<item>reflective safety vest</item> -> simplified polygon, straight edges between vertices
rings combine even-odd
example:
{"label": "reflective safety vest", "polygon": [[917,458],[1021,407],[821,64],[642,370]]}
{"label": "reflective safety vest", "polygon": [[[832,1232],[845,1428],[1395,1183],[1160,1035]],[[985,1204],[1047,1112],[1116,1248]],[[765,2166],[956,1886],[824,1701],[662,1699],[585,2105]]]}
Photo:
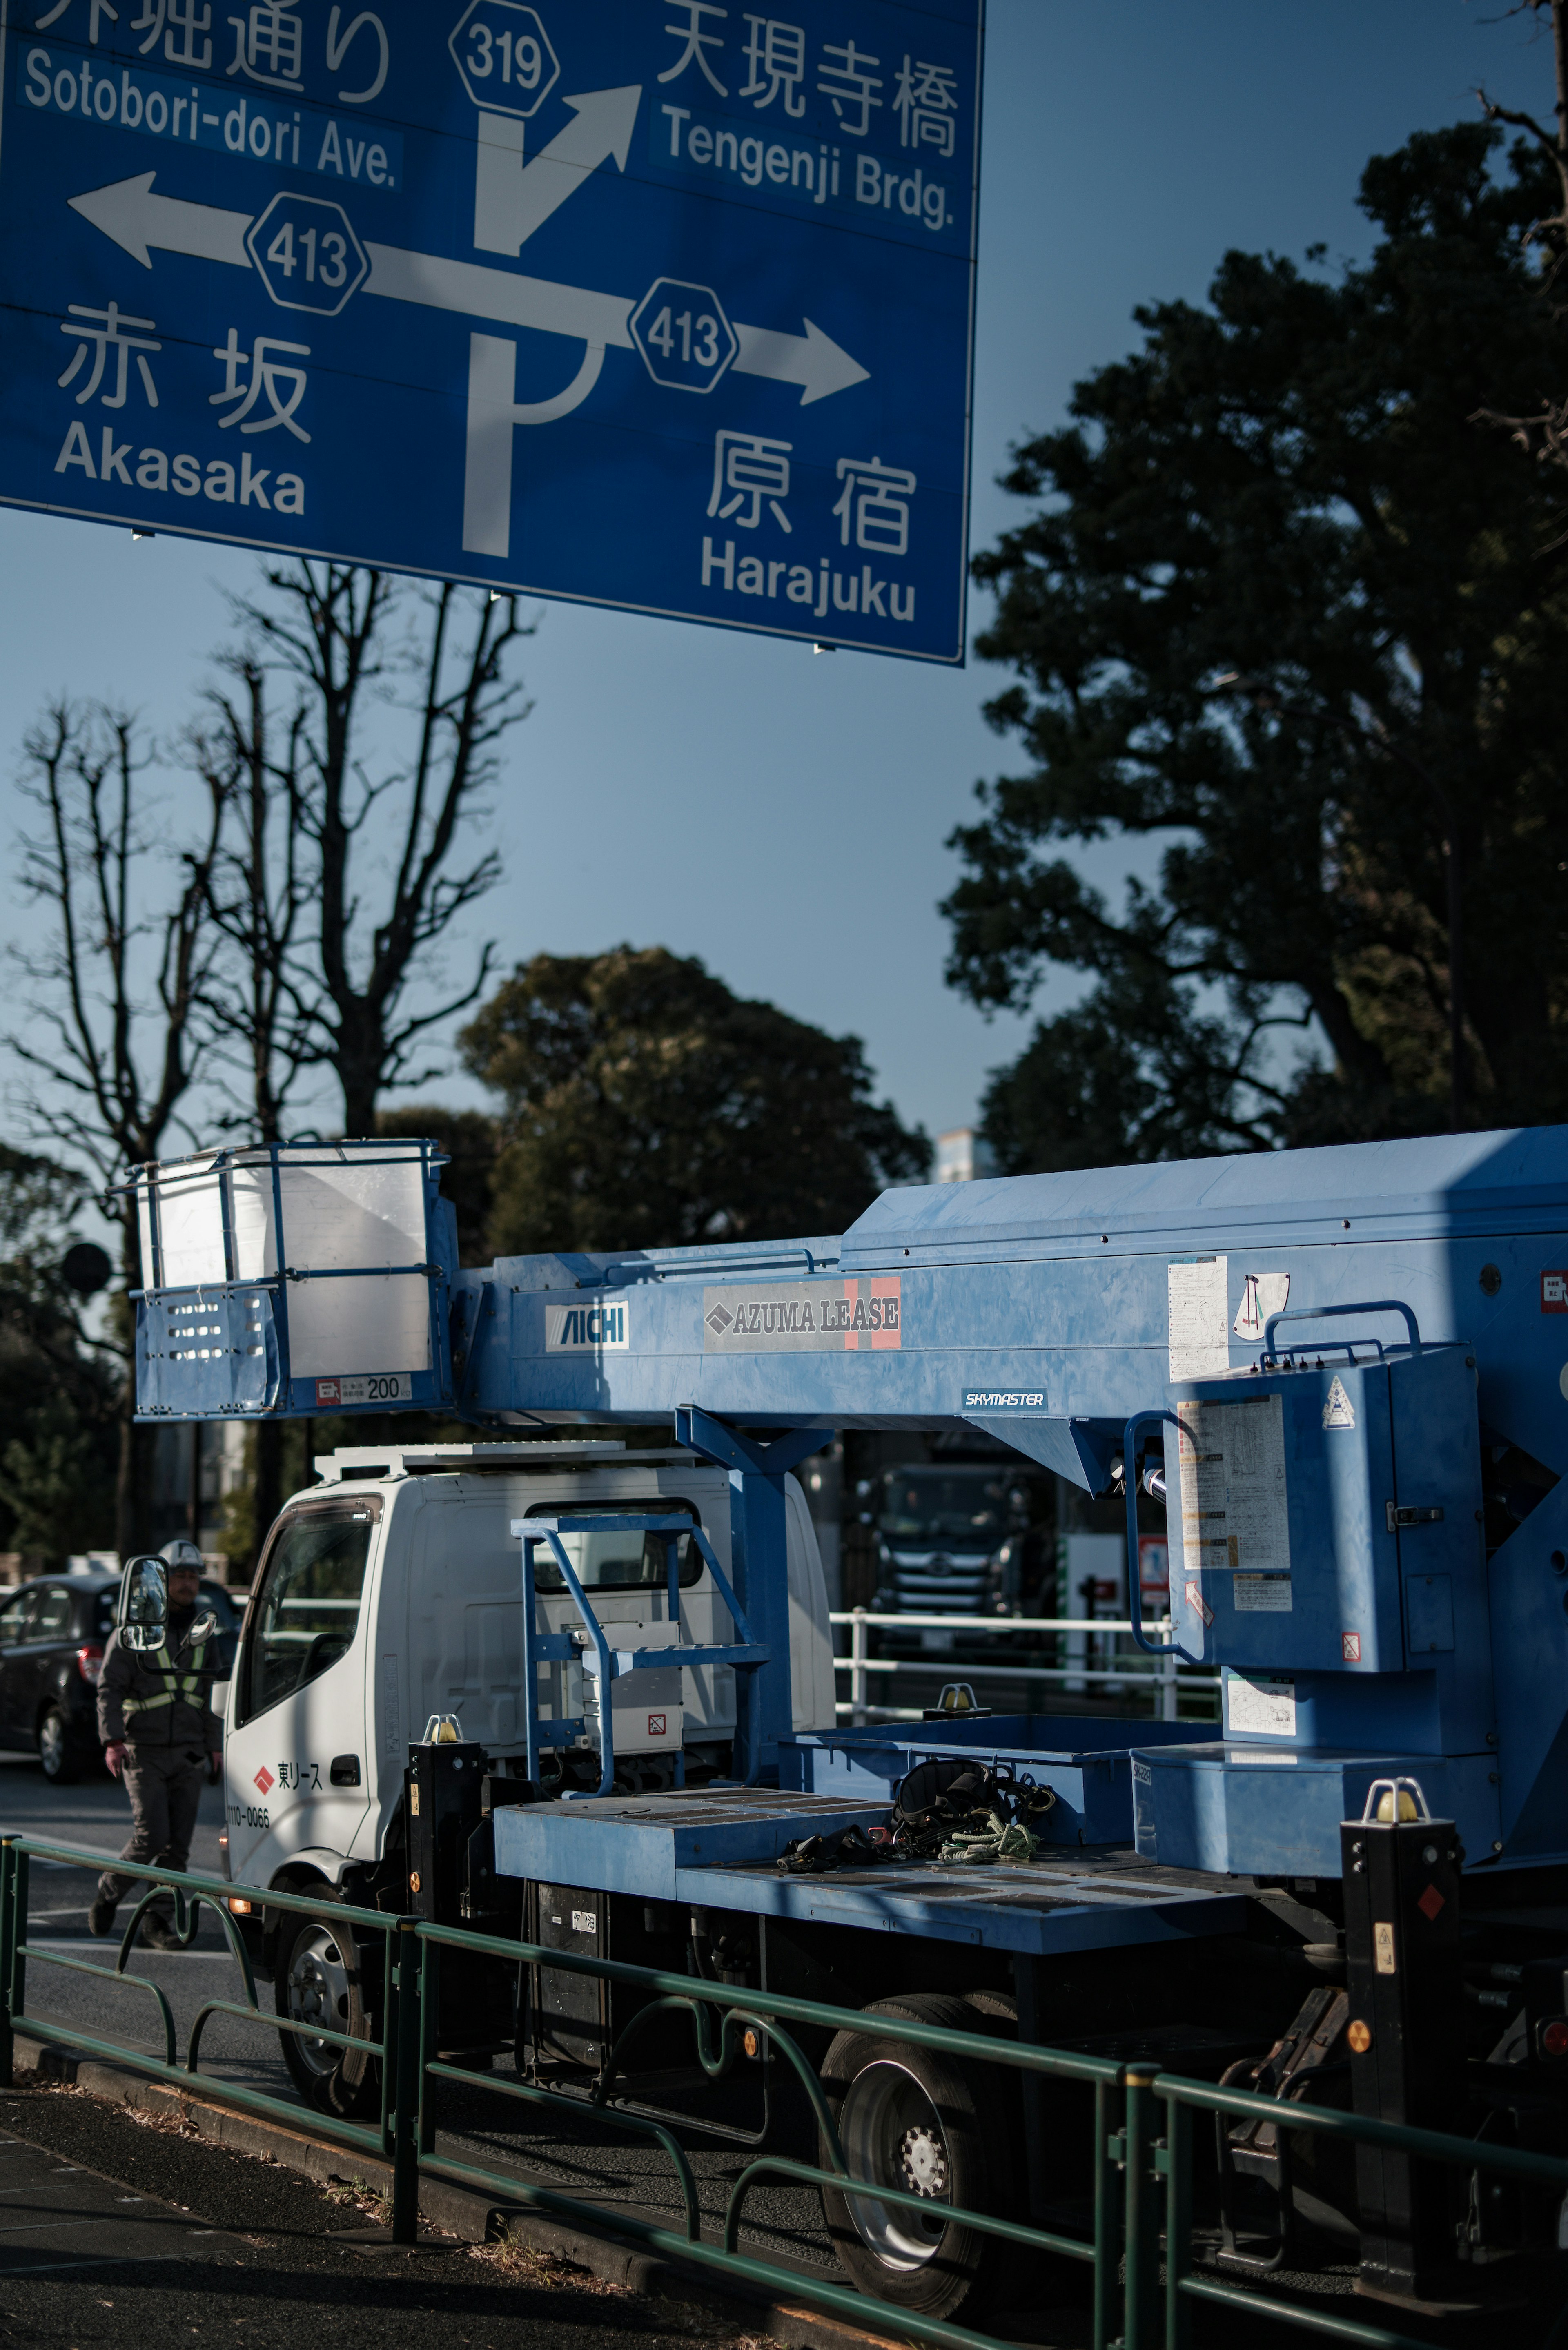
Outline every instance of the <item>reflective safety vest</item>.
{"label": "reflective safety vest", "polygon": [[205,1710],[206,1700],[201,1675],[207,1645],[204,1641],[192,1654],[188,1669],[179,1671],[166,1644],[145,1662],[148,1669],[162,1672],[165,1686],[161,1693],[146,1697],[126,1697],[121,1709],[126,1717],[171,1705],[182,1698],[198,1711]]}

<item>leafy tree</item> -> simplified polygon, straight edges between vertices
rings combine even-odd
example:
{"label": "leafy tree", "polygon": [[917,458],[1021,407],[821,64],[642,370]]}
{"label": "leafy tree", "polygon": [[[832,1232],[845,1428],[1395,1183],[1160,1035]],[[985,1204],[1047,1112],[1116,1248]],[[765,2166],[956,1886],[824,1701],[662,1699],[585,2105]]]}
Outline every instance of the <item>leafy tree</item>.
{"label": "leafy tree", "polygon": [[59,1267],[84,1200],[83,1187],[54,1162],[0,1145],[0,1545],[59,1559],[73,1550],[108,1544],[112,1538],[118,1446],[118,1367],[87,1339]]}
{"label": "leafy tree", "polygon": [[903,1128],[890,1104],[876,1104],[859,1039],[832,1037],[763,1002],[739,999],[697,959],[624,946],[597,957],[536,956],[506,981],[460,1039],[468,1067],[504,1097],[504,1142],[497,1168],[491,1243],[498,1253],[597,1250],[840,1232],[887,1183],[920,1178],[929,1159],[926,1136]]}
{"label": "leafy tree", "polygon": [[488,1236],[496,1160],[502,1139],[500,1122],[484,1110],[453,1110],[430,1103],[378,1111],[377,1132],[388,1138],[429,1138],[447,1153],[449,1163],[441,1170],[441,1189],[455,1208],[460,1263],[470,1266],[489,1262]]}
{"label": "leafy tree", "polygon": [[[1070,424],[1017,447],[1004,485],[1036,509],[974,565],[999,601],[980,650],[1018,673],[986,714],[1025,750],[1027,771],[979,787],[981,816],[952,836],[966,868],[945,909],[954,927],[949,978],[983,1006],[1024,1006],[1052,963],[1088,976],[1083,1000],[1041,1024],[1022,1060],[994,1076],[984,1110],[1006,1169],[1075,1164],[1568,1115],[1568,585],[1554,478],[1475,420],[1483,408],[1515,415],[1568,373],[1568,323],[1542,292],[1542,264],[1525,233],[1562,194],[1552,161],[1527,141],[1503,159],[1499,130],[1482,123],[1422,135],[1366,168],[1360,203],[1383,233],[1368,264],[1330,276],[1318,247],[1301,268],[1277,256],[1229,253],[1203,307],[1175,301],[1138,311],[1143,347],[1076,386]],[[1130,882],[1118,910],[1060,850],[1116,835],[1160,846],[1157,878]],[[1281,1051],[1291,1025],[1326,1042],[1328,1059]]]}

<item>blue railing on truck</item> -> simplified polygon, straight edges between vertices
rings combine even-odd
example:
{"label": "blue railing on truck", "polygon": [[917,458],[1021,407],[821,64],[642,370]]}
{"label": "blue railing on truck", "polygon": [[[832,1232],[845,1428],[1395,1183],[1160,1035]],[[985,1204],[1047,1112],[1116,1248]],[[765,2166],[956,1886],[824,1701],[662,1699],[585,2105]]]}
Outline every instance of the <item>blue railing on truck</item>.
{"label": "blue railing on truck", "polygon": [[[728,1665],[739,1672],[755,1671],[770,1661],[773,1647],[757,1639],[706,1534],[689,1516],[599,1513],[532,1517],[512,1521],[512,1536],[521,1539],[523,1560],[523,1660],[527,1777],[538,1781],[540,1749],[565,1745],[586,1732],[583,1717],[550,1721],[548,1739],[543,1736],[538,1707],[537,1667],[540,1663],[578,1661],[584,1654],[568,1633],[540,1633],[536,1627],[535,1550],[547,1545],[597,1659],[600,1796],[612,1793],[615,1776],[612,1691],[614,1680],[637,1671]],[[562,1535],[631,1532],[659,1536],[665,1545],[668,1620],[675,1627],[676,1640],[666,1647],[613,1650],[563,1544]],[[727,1644],[680,1644],[679,1544],[683,1535],[695,1543],[738,1634],[738,1641]],[[676,1747],[675,1785],[684,1785],[684,1752]],[[760,1753],[744,1784],[755,1783]]]}
{"label": "blue railing on truck", "polygon": [[[802,2302],[864,2328],[878,2318],[891,2334],[950,2350],[1010,2350],[999,2339],[739,2251],[745,2202],[766,2178],[851,2191],[930,2215],[931,2200],[851,2176],[815,2072],[788,2027],[864,2031],[864,2012],[581,1955],[343,1904],[330,1894],[237,1887],[207,1876],[117,1861],[117,1871],[146,1884],[110,1968],[31,1945],[26,1931],[29,1862],[35,1857],[97,1872],[111,1856],[40,1838],[0,1836],[0,2084],[12,2085],[15,2034],[115,2063],[149,2078],[298,2130],[303,2117],[322,2143],[390,2163],[392,2240],[416,2241],[421,2175],[477,2189],[499,2204],[566,2218],[696,2267],[715,2282]],[[581,2119],[586,2104],[523,2081],[493,2080],[441,2062],[436,2039],[441,1951],[450,1949],[516,1965],[535,1963],[647,1990],[663,2010],[691,2014],[702,2071],[722,2079],[755,2034],[790,2067],[815,2111],[826,2159],[817,2166],[760,2151],[732,2183],[717,2241],[705,2241],[690,2163],[671,2129],[607,2102],[619,2045],[607,2055],[591,2108],[600,2122],[659,2142],[671,2163],[686,2223],[680,2232],[504,2171],[483,2168],[440,2153],[431,2085],[440,2079]],[[1220,2087],[1141,2064],[963,2033],[878,2012],[877,2035],[1031,2077],[1080,2082],[1094,2092],[1085,2169],[1093,2204],[1089,2233],[1081,2236],[952,2207],[967,2229],[1091,2268],[1093,2350],[1187,2350],[1194,2307],[1211,2305],[1366,2350],[1424,2350],[1408,2334],[1199,2271],[1193,2248],[1191,2124],[1195,2113],[1245,2117],[1568,2194],[1568,2160]],[[383,1938],[381,2037],[368,2042],[264,2012],[229,1904],[239,1900]],[[207,2019],[216,2013],[371,2053],[381,2067],[381,2114],[374,2127],[308,2111],[299,2103],[199,2072],[200,2043]],[[184,2065],[175,2061],[172,2017],[160,1989],[125,1972],[141,1915],[159,1888],[172,1889],[177,1929],[190,1942],[203,1899],[215,1908],[242,1978],[244,2001],[207,2001],[193,2022]],[[163,2056],[26,2011],[28,1962],[57,1965],[152,1993],[164,2023]],[[1568,2334],[1567,2307],[1535,2341],[1512,2319],[1520,2350],[1558,2350]]]}

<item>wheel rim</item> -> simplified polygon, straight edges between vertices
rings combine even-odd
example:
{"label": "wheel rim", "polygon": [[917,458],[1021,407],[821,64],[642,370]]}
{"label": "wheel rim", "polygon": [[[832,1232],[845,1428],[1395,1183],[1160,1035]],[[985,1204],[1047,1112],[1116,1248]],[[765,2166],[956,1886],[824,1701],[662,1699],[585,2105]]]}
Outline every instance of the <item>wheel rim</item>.
{"label": "wheel rim", "polygon": [[917,2194],[932,2204],[931,2217],[861,2195],[846,2198],[857,2233],[867,2249],[886,2267],[906,2272],[922,2268],[933,2257],[949,2225],[945,2208],[951,2203],[951,2157],[940,2120],[926,2087],[909,2069],[889,2061],[865,2067],[849,2085],[839,2116],[840,2138],[851,2175],[869,2182]]}
{"label": "wheel rim", "polygon": [[[337,1939],[325,1927],[316,1927],[296,1943],[288,1976],[288,2011],[291,2020],[328,2031],[345,2031],[348,2027],[350,1987],[348,1969]],[[300,2034],[289,2034],[303,2063],[313,2073],[325,2076],[336,2069],[342,2053],[331,2043]]]}
{"label": "wheel rim", "polygon": [[38,1735],[38,1750],[45,1775],[51,1777],[57,1775],[64,1764],[66,1741],[65,1725],[58,1712],[50,1711],[41,1725]]}

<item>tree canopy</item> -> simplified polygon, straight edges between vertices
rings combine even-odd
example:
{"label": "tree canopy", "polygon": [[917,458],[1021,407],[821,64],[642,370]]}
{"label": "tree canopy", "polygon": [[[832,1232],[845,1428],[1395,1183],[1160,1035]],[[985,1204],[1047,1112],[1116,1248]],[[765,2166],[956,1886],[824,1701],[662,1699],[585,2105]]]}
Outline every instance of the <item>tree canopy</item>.
{"label": "tree canopy", "polygon": [[[1142,347],[1075,387],[1069,424],[1017,446],[1003,484],[1035,508],[973,567],[999,600],[980,651],[1017,672],[986,714],[1027,754],[1026,771],[978,787],[981,815],[953,836],[965,868],[950,899],[950,981],[983,1006],[1025,1006],[1052,964],[1086,975],[1088,991],[992,1079],[984,1121],[1007,1171],[1436,1128],[1449,1123],[1450,928],[1461,935],[1460,1123],[1490,1126],[1568,1116],[1568,588],[1561,475],[1531,463],[1493,420],[1534,409],[1568,374],[1568,326],[1526,232],[1562,195],[1550,157],[1482,122],[1423,135],[1366,166],[1359,201],[1382,234],[1367,264],[1331,274],[1323,255],[1226,255],[1204,308],[1179,300],[1138,310]],[[1114,908],[1061,850],[1119,835],[1158,852]]]}
{"label": "tree canopy", "polygon": [[58,1558],[103,1540],[112,1512],[118,1443],[116,1366],[84,1339],[75,1301],[59,1271],[75,1216],[84,1203],[83,1187],[57,1164],[0,1144],[0,1546]]}
{"label": "tree canopy", "polygon": [[491,1243],[499,1253],[690,1244],[708,1240],[765,1240],[843,1230],[888,1183],[922,1177],[929,1157],[925,1134],[903,1128],[890,1104],[876,1104],[860,1040],[833,1037],[764,1002],[739,999],[697,959],[624,946],[595,957],[535,956],[502,986],[461,1038],[467,1066],[504,1097],[504,1144],[496,1171]]}

